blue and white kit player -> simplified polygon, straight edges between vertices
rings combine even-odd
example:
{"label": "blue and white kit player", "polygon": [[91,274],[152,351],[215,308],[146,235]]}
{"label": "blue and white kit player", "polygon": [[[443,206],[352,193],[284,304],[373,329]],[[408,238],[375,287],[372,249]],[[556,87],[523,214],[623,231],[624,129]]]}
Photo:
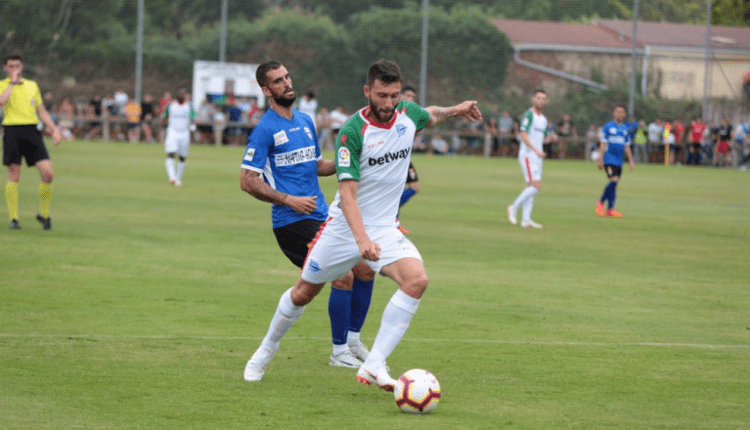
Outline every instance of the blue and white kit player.
{"label": "blue and white kit player", "polygon": [[[335,173],[334,161],[323,160],[312,120],[308,115],[290,108],[296,97],[287,69],[278,62],[267,62],[258,67],[256,77],[271,106],[250,134],[241,166],[241,188],[259,200],[272,203],[272,227],[280,248],[292,263],[302,268],[308,252],[308,246],[315,238],[328,216],[328,208],[318,182],[318,176],[329,176]],[[363,262],[341,278],[333,282],[329,302],[333,349],[329,362],[331,366],[358,368],[370,352],[361,342],[359,335],[369,308],[373,287],[374,272]],[[264,338],[265,349],[275,352],[278,344]],[[246,368],[245,380],[257,380],[256,376],[249,375]],[[280,302],[279,309],[287,308]]]}
{"label": "blue and white kit player", "polygon": [[[634,166],[630,142],[629,125],[624,122],[626,112],[623,106],[617,105],[613,112],[613,120],[603,125],[601,130],[598,164],[599,169],[605,169],[609,181],[595,207],[596,214],[601,217],[605,216],[616,218],[621,218],[622,214],[614,209],[616,198],[616,188],[622,173],[623,154],[627,154],[630,170],[634,170]],[[608,201],[608,207],[605,212],[604,201]]]}

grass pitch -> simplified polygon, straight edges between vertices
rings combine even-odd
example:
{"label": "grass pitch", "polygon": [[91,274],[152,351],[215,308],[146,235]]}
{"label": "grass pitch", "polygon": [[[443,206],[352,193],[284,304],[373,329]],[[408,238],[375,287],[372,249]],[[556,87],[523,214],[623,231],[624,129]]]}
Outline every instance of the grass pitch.
{"label": "grass pitch", "polygon": [[[435,412],[425,417],[400,414],[389,393],[356,384],[355,371],[327,366],[331,338],[327,314],[327,289],[309,307],[284,340],[261,384],[243,382],[243,367],[264,334],[281,293],[293,283],[299,273],[279,251],[270,228],[270,207],[239,191],[240,148],[192,147],[183,188],[170,187],[166,178],[162,147],[77,141],[50,148],[56,173],[52,206],[53,232],[44,232],[33,218],[38,206],[38,172],[24,168],[20,185],[21,231],[0,230],[0,428],[5,429],[457,429],[750,429],[750,311],[750,174],[741,171],[649,165],[626,171],[618,189],[618,209],[626,216],[620,220],[596,218],[593,208],[607,179],[592,163],[547,161],[533,216],[545,229],[538,231],[509,225],[504,210],[524,185],[515,159],[414,157],[423,190],[402,210],[401,219],[424,258],[431,283],[407,334],[388,362],[394,376],[411,368],[427,368],[439,378],[444,396]],[[379,277],[363,338],[370,345],[395,284]],[[321,179],[330,202],[336,186],[333,178]]]}

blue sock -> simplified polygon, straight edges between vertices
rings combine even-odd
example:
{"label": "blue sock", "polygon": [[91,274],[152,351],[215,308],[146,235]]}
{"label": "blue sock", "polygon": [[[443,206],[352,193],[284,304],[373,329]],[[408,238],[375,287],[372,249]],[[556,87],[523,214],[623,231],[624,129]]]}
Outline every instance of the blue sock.
{"label": "blue sock", "polygon": [[331,293],[329,299],[328,310],[331,323],[332,340],[334,345],[342,345],[347,343],[348,331],[352,298],[352,290],[344,290],[331,288]]}
{"label": "blue sock", "polygon": [[600,199],[600,202],[603,203],[609,199],[610,195],[610,192],[612,181],[605,186],[603,193]]}
{"label": "blue sock", "polygon": [[608,209],[612,209],[615,205],[616,196],[616,192],[617,182],[615,181],[611,181],[610,184],[611,187],[609,201]]}
{"label": "blue sock", "polygon": [[374,283],[374,279],[367,281],[361,280],[355,277],[353,282],[353,286],[351,302],[351,316],[349,320],[349,331],[360,332],[365,321],[370,306]]}
{"label": "blue sock", "polygon": [[408,202],[417,192],[411,188],[410,187],[406,187],[403,192],[400,199],[399,207],[402,206]]}

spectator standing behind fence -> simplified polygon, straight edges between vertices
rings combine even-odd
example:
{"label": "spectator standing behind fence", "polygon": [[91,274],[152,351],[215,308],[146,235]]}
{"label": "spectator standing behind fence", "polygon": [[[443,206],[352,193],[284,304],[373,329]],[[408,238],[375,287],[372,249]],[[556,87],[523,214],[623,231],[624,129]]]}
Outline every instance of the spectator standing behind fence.
{"label": "spectator standing behind fence", "polygon": [[647,163],[648,159],[647,148],[648,138],[646,132],[646,124],[644,120],[640,120],[637,124],[638,124],[637,128],[634,133],[633,142],[634,159],[636,163]]}
{"label": "spectator standing behind fence", "polygon": [[75,115],[75,109],[69,97],[64,97],[61,102],[57,110],[59,118],[58,123],[59,129],[63,139],[73,139],[73,130],[75,125],[74,121]]}
{"label": "spectator standing behind fence", "polygon": [[[315,120],[317,115],[318,103],[315,97],[314,92],[310,91],[307,94],[303,95],[301,99],[298,102],[298,110],[308,115],[311,119]],[[314,125],[317,127],[317,124]]]}
{"label": "spectator standing behind fence", "polygon": [[683,159],[682,150],[683,152],[683,140],[685,133],[685,128],[678,116],[671,122],[671,131],[673,135],[674,141],[673,143],[670,143],[670,153],[669,164],[672,165],[676,162],[680,163]]}
{"label": "spectator standing behind fence", "polygon": [[747,137],[750,133],[750,127],[743,117],[740,117],[737,125],[734,131],[732,145],[732,166],[736,168],[742,163],[745,157],[744,150],[744,143]]}
{"label": "spectator standing behind fence", "polygon": [[444,155],[450,153],[451,149],[448,144],[441,134],[437,133],[433,135],[433,136],[430,142],[430,146],[432,154]]}
{"label": "spectator standing behind fence", "polygon": [[339,105],[329,114],[331,133],[332,131],[332,137],[334,140],[337,138],[339,131],[348,118],[349,116],[344,110],[343,106]]}
{"label": "spectator standing behind fence", "polygon": [[134,99],[128,97],[129,101],[125,106],[124,112],[127,123],[127,138],[130,143],[134,143],[138,142],[140,137],[141,107]]}
{"label": "spectator standing behind fence", "polygon": [[648,125],[647,132],[648,141],[647,146],[647,154],[646,161],[643,163],[648,163],[648,153],[654,152],[658,150],[662,144],[662,138],[664,131],[664,127],[661,119],[657,117],[652,123]]}
{"label": "spectator standing behind fence", "polygon": [[209,104],[207,100],[202,100],[201,104],[196,113],[197,133],[196,141],[202,144],[206,144],[211,143],[213,129],[211,124],[213,119],[213,109],[211,104]]}
{"label": "spectator standing behind fence", "polygon": [[127,105],[129,98],[127,93],[125,93],[123,87],[117,86],[115,92],[113,96],[114,103],[117,107],[117,112],[122,115],[123,114],[125,105]]}
{"label": "spectator standing behind fence", "polygon": [[599,133],[598,129],[596,125],[592,123],[588,128],[585,135],[586,141],[586,147],[589,154],[587,158],[594,162],[597,161],[599,155],[598,151],[599,141]]}
{"label": "spectator standing behind fence", "polygon": [[508,111],[504,110],[499,118],[498,123],[498,128],[500,135],[500,141],[499,156],[505,157],[508,155],[511,143],[512,138],[508,136],[513,135],[514,123],[513,119]]}
{"label": "spectator standing behind fence", "polygon": [[702,121],[700,117],[696,117],[690,124],[690,144],[687,162],[688,165],[692,164],[699,165],[701,164],[701,149],[704,133],[706,130],[706,124]]}
{"label": "spectator standing behind fence", "polygon": [[[235,146],[239,146],[243,136],[243,129],[235,124],[230,124],[227,130],[227,140],[229,145]],[[242,121],[242,111],[237,105],[237,101],[232,97],[231,101],[228,100],[227,109],[228,121],[231,123],[238,123]]]}
{"label": "spectator standing behind fence", "polygon": [[150,93],[145,93],[141,105],[141,124],[144,140],[150,143],[154,143],[152,123],[155,118],[155,113],[156,115],[154,104],[155,103],[154,96]]}
{"label": "spectator standing behind fence", "polygon": [[578,133],[574,123],[569,114],[565,113],[562,117],[557,126],[557,135],[559,136],[558,151],[558,159],[565,159],[567,155],[567,150],[569,141],[578,141]]}
{"label": "spectator standing behind fence", "polygon": [[488,116],[488,119],[486,123],[484,128],[485,134],[485,141],[490,140],[490,153],[484,155],[497,155],[499,152],[500,142],[499,144],[499,139],[498,116]]}
{"label": "spectator standing behind fence", "polygon": [[716,128],[716,137],[717,143],[715,147],[714,160],[714,166],[718,166],[723,167],[730,163],[730,143],[732,139],[732,134],[733,128],[726,117],[721,120],[721,124]]}
{"label": "spectator standing behind fence", "polygon": [[333,149],[334,146],[332,134],[330,114],[327,108],[322,107],[315,118],[315,125],[318,137],[319,143],[322,149],[326,150]]}

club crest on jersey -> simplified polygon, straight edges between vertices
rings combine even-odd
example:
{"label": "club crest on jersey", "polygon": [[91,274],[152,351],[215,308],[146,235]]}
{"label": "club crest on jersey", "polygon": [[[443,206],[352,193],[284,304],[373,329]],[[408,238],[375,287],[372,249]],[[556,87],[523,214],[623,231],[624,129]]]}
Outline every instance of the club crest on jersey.
{"label": "club crest on jersey", "polygon": [[251,148],[248,148],[244,157],[244,160],[250,162],[252,162],[253,158],[254,158],[255,148]]}
{"label": "club crest on jersey", "polygon": [[406,132],[406,128],[405,126],[401,124],[397,124],[396,126],[396,130],[399,136],[403,136]]}
{"label": "club crest on jersey", "polygon": [[312,141],[313,137],[312,133],[308,127],[304,127],[304,130],[308,136]]}
{"label": "club crest on jersey", "polygon": [[611,134],[615,134],[617,131],[618,130],[614,127],[611,127],[609,130],[609,131]]}
{"label": "club crest on jersey", "polygon": [[273,135],[275,144],[277,146],[289,142],[288,136],[284,130],[278,132]]}
{"label": "club crest on jersey", "polygon": [[340,167],[349,167],[351,163],[350,157],[350,153],[348,149],[344,147],[340,147],[338,151],[338,155],[337,159],[339,168]]}

